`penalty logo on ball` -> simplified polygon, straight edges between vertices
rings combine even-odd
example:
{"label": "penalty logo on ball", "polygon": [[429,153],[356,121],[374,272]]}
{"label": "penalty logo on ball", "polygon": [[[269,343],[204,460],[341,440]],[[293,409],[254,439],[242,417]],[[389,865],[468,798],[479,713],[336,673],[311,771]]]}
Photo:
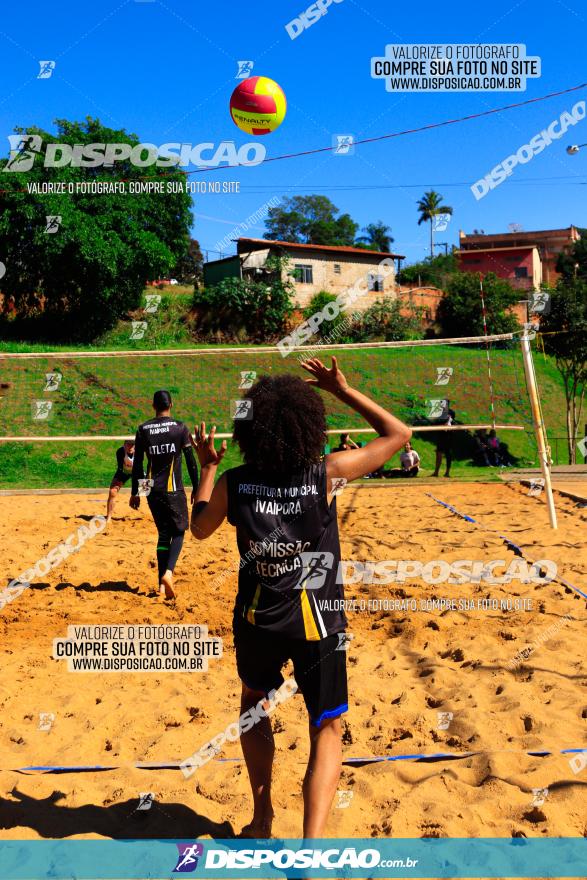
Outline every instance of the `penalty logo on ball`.
{"label": "penalty logo on ball", "polygon": [[230,101],[230,113],[235,124],[246,133],[257,136],[272,133],[280,126],[285,117],[287,106],[285,94],[279,85],[269,77],[256,76],[245,79],[234,89]]}

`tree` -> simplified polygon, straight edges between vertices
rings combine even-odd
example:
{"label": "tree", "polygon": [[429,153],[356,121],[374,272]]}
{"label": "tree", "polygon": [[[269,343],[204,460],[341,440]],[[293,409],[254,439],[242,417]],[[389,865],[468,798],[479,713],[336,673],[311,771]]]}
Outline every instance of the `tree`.
{"label": "tree", "polygon": [[[478,273],[456,272],[450,278],[445,296],[440,302],[436,316],[442,328],[444,338],[474,336],[481,336],[485,334],[480,292],[481,277]],[[489,272],[483,279],[483,294],[486,310],[488,334],[495,334],[513,332],[519,329],[519,323],[516,317],[507,311],[519,300],[519,293],[505,280]]]}
{"label": "tree", "polygon": [[424,261],[403,267],[398,276],[398,282],[403,285],[412,285],[437,287],[442,289],[446,286],[451,275],[458,271],[458,260],[454,253],[440,254],[433,258],[427,257]]}
{"label": "tree", "polygon": [[266,237],[271,240],[338,246],[353,246],[358,226],[348,214],[339,214],[339,210],[326,196],[316,195],[296,196],[284,199],[282,204],[269,209],[266,225]]}
{"label": "tree", "polygon": [[422,327],[421,320],[423,310],[417,307],[410,309],[408,316],[401,311],[405,308],[398,299],[384,297],[377,300],[361,314],[355,317],[350,335],[354,341],[360,342],[373,341],[398,341],[422,338]]}
{"label": "tree", "polygon": [[201,283],[203,276],[203,257],[198,240],[190,239],[187,251],[174,268],[171,276],[175,278],[182,284],[193,284],[197,286]]}
{"label": "tree", "polygon": [[[339,329],[344,321],[345,329],[349,322],[349,316],[343,311],[338,309],[338,313],[331,319],[325,318],[316,330],[316,335],[323,339],[328,338],[330,342],[334,341],[338,342],[345,341],[336,335],[341,332]],[[315,314],[322,311],[329,304],[337,301],[336,295],[324,290],[315,294],[310,301],[307,307],[303,311],[303,316],[305,320],[309,319]]]}
{"label": "tree", "polygon": [[557,367],[563,379],[565,390],[567,435],[569,464],[576,464],[576,440],[584,433],[580,430],[581,418],[587,383],[587,278],[561,279],[558,283],[556,289],[548,291],[550,298],[550,311],[541,317],[540,325],[545,351],[555,357]]}
{"label": "tree", "polygon": [[579,229],[581,238],[575,242],[570,252],[560,252],[557,262],[556,269],[564,278],[569,280],[576,278],[587,280],[587,229]]}
{"label": "tree", "polygon": [[367,224],[364,228],[364,234],[356,239],[356,245],[367,249],[388,253],[394,240],[390,234],[392,229],[381,221],[376,222]]}
{"label": "tree", "polygon": [[199,313],[199,334],[205,338],[224,339],[235,339],[239,341],[264,342],[283,336],[286,329],[286,322],[293,312],[292,299],[296,290],[287,275],[288,260],[275,256],[271,256],[266,260],[267,276],[261,281],[231,277],[224,279],[217,284],[194,293],[193,304]]}
{"label": "tree", "polygon": [[430,257],[434,258],[434,250],[433,225],[435,217],[442,214],[453,215],[453,208],[442,204],[442,196],[438,193],[432,190],[425,193],[422,199],[419,200],[417,206],[420,216],[417,224],[420,225],[424,222],[430,222]]}
{"label": "tree", "polygon": [[[83,123],[56,119],[57,136],[36,127],[16,130],[23,137],[38,135],[42,144],[31,156],[33,163],[31,170],[2,173],[0,199],[0,235],[6,274],[2,280],[3,301],[13,303],[18,322],[24,318],[35,319],[35,330],[53,338],[92,339],[113,325],[119,317],[139,306],[146,280],[167,276],[188,249],[191,199],[187,192],[143,193],[117,192],[98,195],[75,191],[76,183],[114,183],[139,179],[185,181],[183,173],[153,166],[138,168],[128,160],[115,162],[112,167],[44,167],[48,143],[75,144],[139,144],[136,134],[104,127],[99,120],[88,117]],[[66,192],[37,193],[30,191],[31,184],[49,184],[65,184]],[[46,231],[46,216],[61,216],[58,231],[48,235]],[[17,170],[19,161],[0,160],[0,169],[9,164]],[[67,192],[69,183],[73,185],[74,193]]]}

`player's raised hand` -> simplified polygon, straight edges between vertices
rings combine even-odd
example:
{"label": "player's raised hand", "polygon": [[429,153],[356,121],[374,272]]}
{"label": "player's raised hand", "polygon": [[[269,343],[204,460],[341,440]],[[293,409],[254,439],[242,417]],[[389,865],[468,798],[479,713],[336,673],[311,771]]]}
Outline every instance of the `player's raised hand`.
{"label": "player's raised hand", "polygon": [[323,364],[318,358],[311,358],[301,363],[301,366],[311,374],[312,378],[306,379],[308,383],[316,386],[321,389],[336,395],[349,387],[346,378],[338,366],[336,356],[331,356],[332,365],[330,369]]}
{"label": "player's raised hand", "polygon": [[218,466],[222,459],[227,449],[227,445],[226,440],[223,440],[220,448],[216,451],[214,440],[215,436],[216,426],[213,426],[207,437],[205,422],[201,422],[200,427],[195,426],[194,434],[190,436],[191,443],[196,452],[201,467],[210,466]]}

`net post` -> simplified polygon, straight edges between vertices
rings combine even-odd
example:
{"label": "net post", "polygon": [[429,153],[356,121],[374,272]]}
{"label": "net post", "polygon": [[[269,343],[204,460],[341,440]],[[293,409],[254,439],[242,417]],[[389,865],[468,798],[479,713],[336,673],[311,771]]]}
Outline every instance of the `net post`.
{"label": "net post", "polygon": [[538,450],[546,495],[546,500],[551,528],[555,531],[558,527],[557,517],[552,490],[550,463],[548,456],[544,422],[540,405],[530,345],[529,331],[525,328],[520,338],[523,358],[525,376],[530,402],[533,424]]}

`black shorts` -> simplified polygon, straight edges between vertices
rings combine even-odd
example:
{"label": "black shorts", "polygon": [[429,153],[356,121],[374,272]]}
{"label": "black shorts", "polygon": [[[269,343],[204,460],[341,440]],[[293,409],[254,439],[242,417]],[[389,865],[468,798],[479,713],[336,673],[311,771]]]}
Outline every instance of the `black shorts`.
{"label": "black shorts", "polygon": [[452,444],[450,434],[448,431],[441,431],[433,434],[435,449],[440,452],[446,454],[450,454],[452,450]]}
{"label": "black shorts", "polygon": [[151,492],[146,498],[155,523],[159,531],[175,533],[187,531],[189,525],[186,493],[183,490],[169,493],[157,493]]}
{"label": "black shorts", "polygon": [[309,641],[288,638],[279,633],[256,626],[235,615],[233,622],[233,630],[238,674],[243,683],[251,689],[266,693],[279,688],[284,681],[280,670],[290,658],[293,662],[295,680],[303,696],[312,725],[318,726],[324,719],[337,717],[348,710],[348,699],[345,646],[342,632],[317,641]]}

